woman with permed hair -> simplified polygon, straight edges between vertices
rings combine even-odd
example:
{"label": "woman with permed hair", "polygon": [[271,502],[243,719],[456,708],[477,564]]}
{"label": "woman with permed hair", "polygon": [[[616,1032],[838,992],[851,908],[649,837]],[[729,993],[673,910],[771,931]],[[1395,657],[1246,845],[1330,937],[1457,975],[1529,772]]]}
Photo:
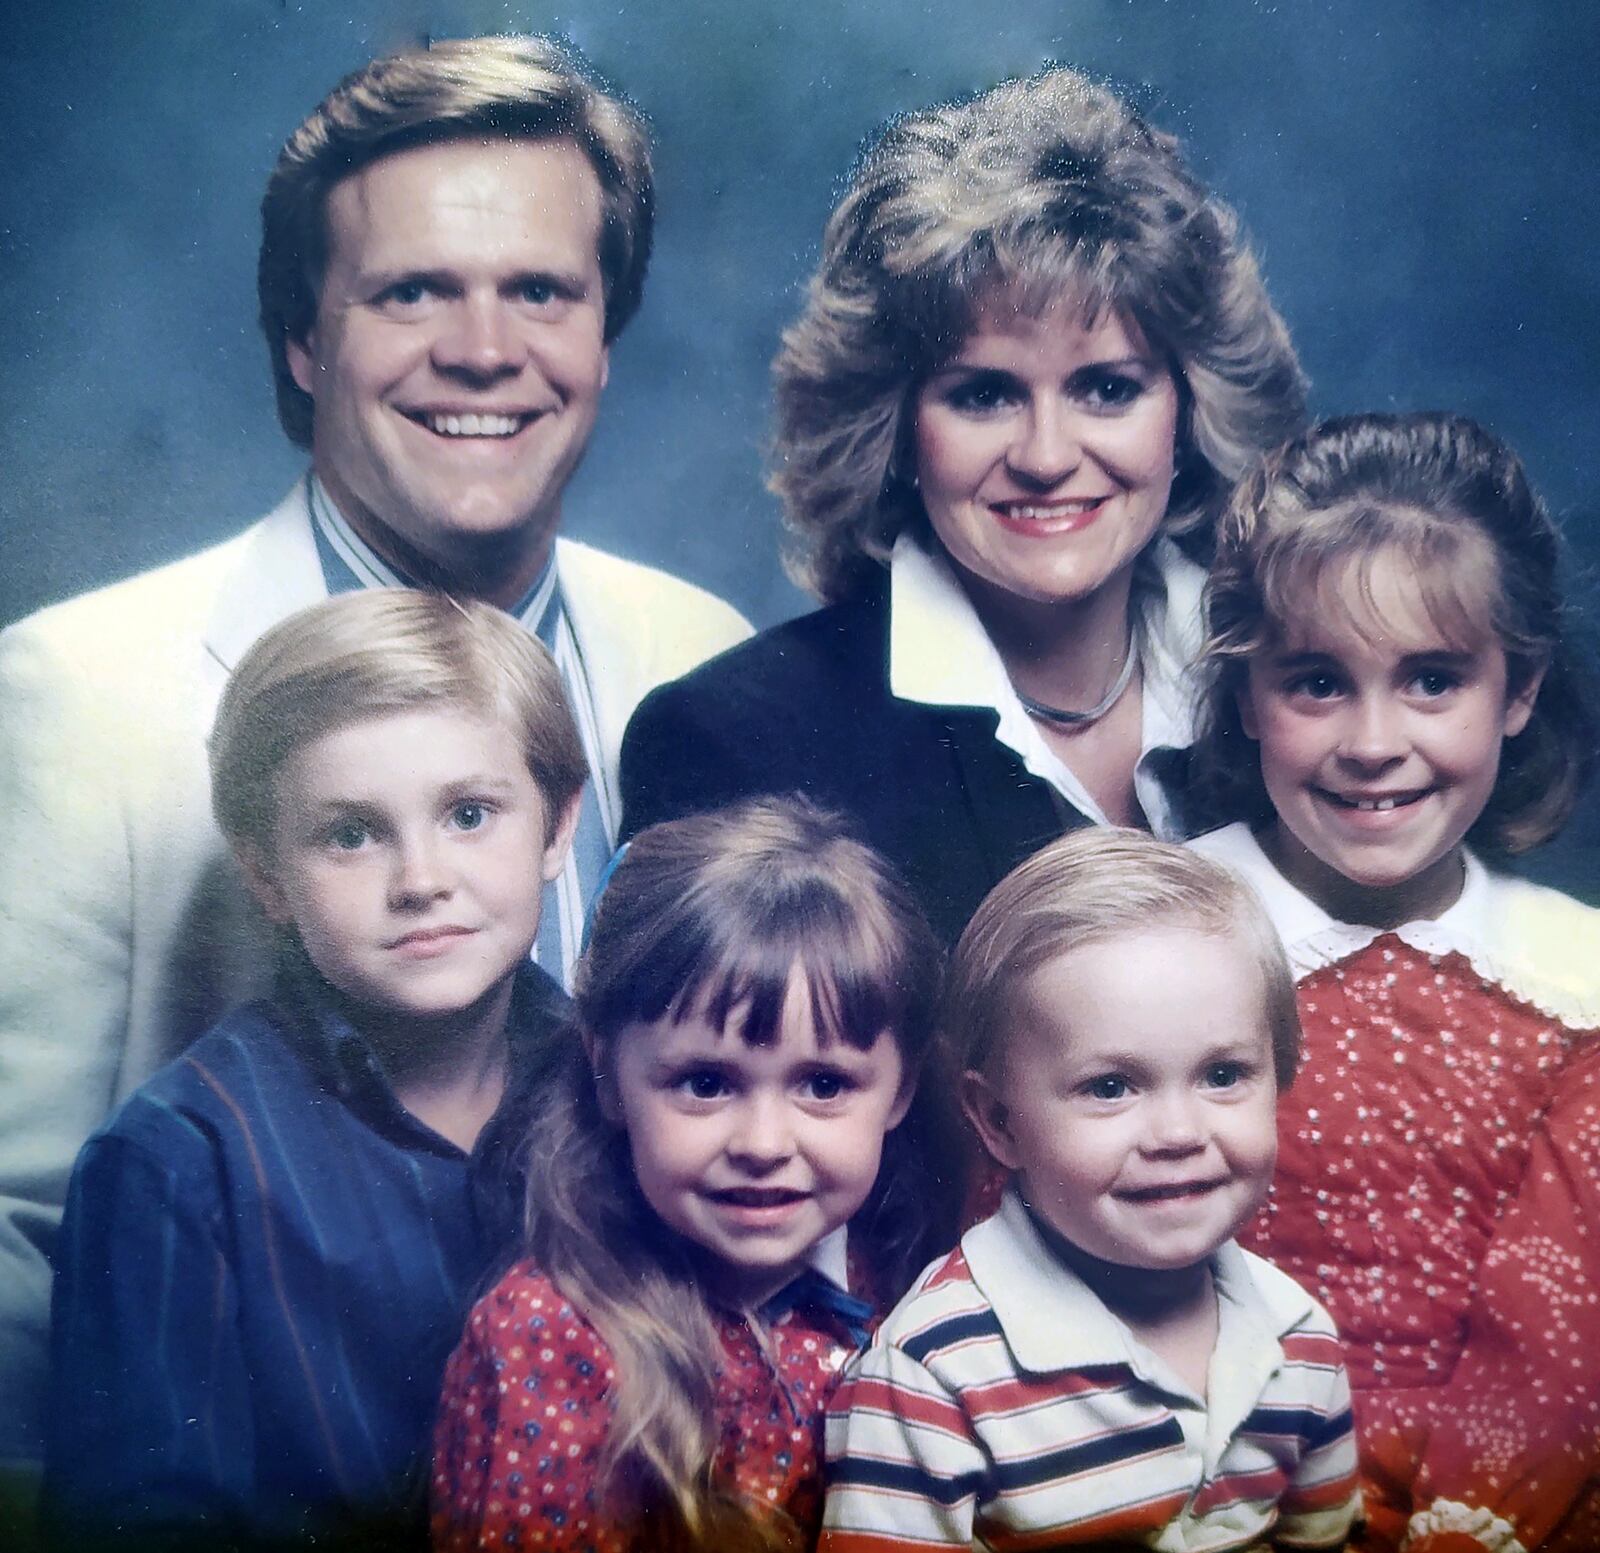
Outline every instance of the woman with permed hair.
{"label": "woman with permed hair", "polygon": [[775,362],[776,430],[772,480],[793,537],[792,572],[826,607],[767,632],[651,696],[633,717],[623,751],[624,831],[757,793],[797,790],[845,814],[907,875],[939,932],[952,941],[987,890],[1018,862],[1063,830],[1086,823],[1138,824],[1170,838],[1184,834],[1182,753],[1192,740],[1186,672],[1199,646],[1200,567],[1216,508],[1247,463],[1303,425],[1303,383],[1290,342],[1229,211],[1197,182],[1171,136],[1152,128],[1111,92],[1065,69],[899,119],[868,149],[826,231],[821,264]]}

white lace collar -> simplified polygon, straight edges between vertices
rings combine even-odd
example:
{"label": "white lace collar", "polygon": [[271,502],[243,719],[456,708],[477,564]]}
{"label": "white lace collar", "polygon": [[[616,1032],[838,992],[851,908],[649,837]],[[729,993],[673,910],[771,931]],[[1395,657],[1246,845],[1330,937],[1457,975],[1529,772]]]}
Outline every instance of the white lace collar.
{"label": "white lace collar", "polygon": [[1297,980],[1360,952],[1387,931],[1421,953],[1437,956],[1459,953],[1481,976],[1571,1028],[1592,1031],[1600,1027],[1600,912],[1560,893],[1486,867],[1471,851],[1464,852],[1466,877],[1459,899],[1436,919],[1409,922],[1390,930],[1339,922],[1283,877],[1245,823],[1237,823],[1189,843],[1193,848],[1230,866],[1253,886],[1280,934]]}

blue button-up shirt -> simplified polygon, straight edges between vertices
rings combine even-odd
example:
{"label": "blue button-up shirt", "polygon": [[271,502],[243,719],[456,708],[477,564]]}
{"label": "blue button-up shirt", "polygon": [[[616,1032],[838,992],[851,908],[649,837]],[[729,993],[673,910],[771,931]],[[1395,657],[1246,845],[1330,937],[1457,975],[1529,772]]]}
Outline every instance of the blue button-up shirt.
{"label": "blue button-up shirt", "polygon": [[[474,1205],[475,1161],[400,1106],[371,1049],[303,959],[288,959],[274,999],[236,1011],[137,1091],[82,1151],[73,1176],[58,1248],[46,1493],[71,1546],[114,1546],[113,1525],[138,1535],[172,1527],[209,1548],[284,1541],[357,1525],[420,1531],[420,1483],[444,1365],[473,1298],[503,1247]],[[531,963],[519,971],[510,1021],[513,1076],[535,1072],[565,1009],[565,995]]]}

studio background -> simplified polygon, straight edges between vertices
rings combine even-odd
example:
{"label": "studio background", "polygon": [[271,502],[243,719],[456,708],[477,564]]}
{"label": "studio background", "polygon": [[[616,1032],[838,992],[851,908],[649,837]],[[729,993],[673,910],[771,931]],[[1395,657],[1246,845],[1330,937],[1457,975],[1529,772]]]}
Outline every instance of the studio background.
{"label": "studio background", "polygon": [[[1061,61],[1108,80],[1184,141],[1197,168],[1242,214],[1310,377],[1317,414],[1372,408],[1460,409],[1487,422],[1518,448],[1573,543],[1573,590],[1593,635],[1600,382],[1600,95],[1600,6],[1556,0],[1516,7],[1476,0],[1190,0],[918,0],[657,0],[577,0],[565,5],[375,0],[144,0],[136,6],[60,0],[8,11],[0,78],[0,622],[232,534],[275,503],[303,466],[276,424],[267,356],[254,322],[258,200],[280,143],[337,78],[376,54],[432,36],[533,29],[563,36],[646,113],[655,132],[660,220],[643,310],[618,343],[597,436],[567,499],[565,531],[707,585],[765,626],[807,607],[778,566],[778,511],[761,484],[770,358],[814,262],[824,221],[862,141],[884,117]],[[1600,800],[1595,798],[1529,872],[1600,902]]]}

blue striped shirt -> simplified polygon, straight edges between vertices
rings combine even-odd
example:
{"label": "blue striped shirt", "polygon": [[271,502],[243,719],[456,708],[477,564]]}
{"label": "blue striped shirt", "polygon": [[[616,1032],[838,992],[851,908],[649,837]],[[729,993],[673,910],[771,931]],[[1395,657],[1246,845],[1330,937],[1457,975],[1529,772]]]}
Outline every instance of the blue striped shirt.
{"label": "blue striped shirt", "polygon": [[[526,595],[507,611],[541,642],[554,658],[582,742],[590,778],[583,791],[578,825],[561,873],[545,887],[539,933],[534,946],[534,959],[564,986],[570,988],[574,964],[580,952],[586,908],[615,846],[619,820],[618,805],[605,780],[599,731],[587,669],[560,586],[554,555]],[[330,597],[368,587],[406,587],[414,584],[379,557],[346,520],[314,475],[307,483],[309,509],[323,575]]]}
{"label": "blue striped shirt", "polygon": [[[137,1536],[171,1529],[210,1549],[257,1537],[274,1544],[357,1526],[419,1530],[421,1471],[445,1363],[491,1264],[503,1250],[475,1208],[473,1160],[400,1106],[366,1040],[345,1020],[326,986],[298,955],[287,958],[273,999],[236,1011],[134,1093],[78,1157],[58,1245],[46,1492],[69,1546],[113,1546],[112,1523]],[[565,995],[531,964],[518,974],[510,1022],[513,1076],[527,1077],[565,1010]]]}

